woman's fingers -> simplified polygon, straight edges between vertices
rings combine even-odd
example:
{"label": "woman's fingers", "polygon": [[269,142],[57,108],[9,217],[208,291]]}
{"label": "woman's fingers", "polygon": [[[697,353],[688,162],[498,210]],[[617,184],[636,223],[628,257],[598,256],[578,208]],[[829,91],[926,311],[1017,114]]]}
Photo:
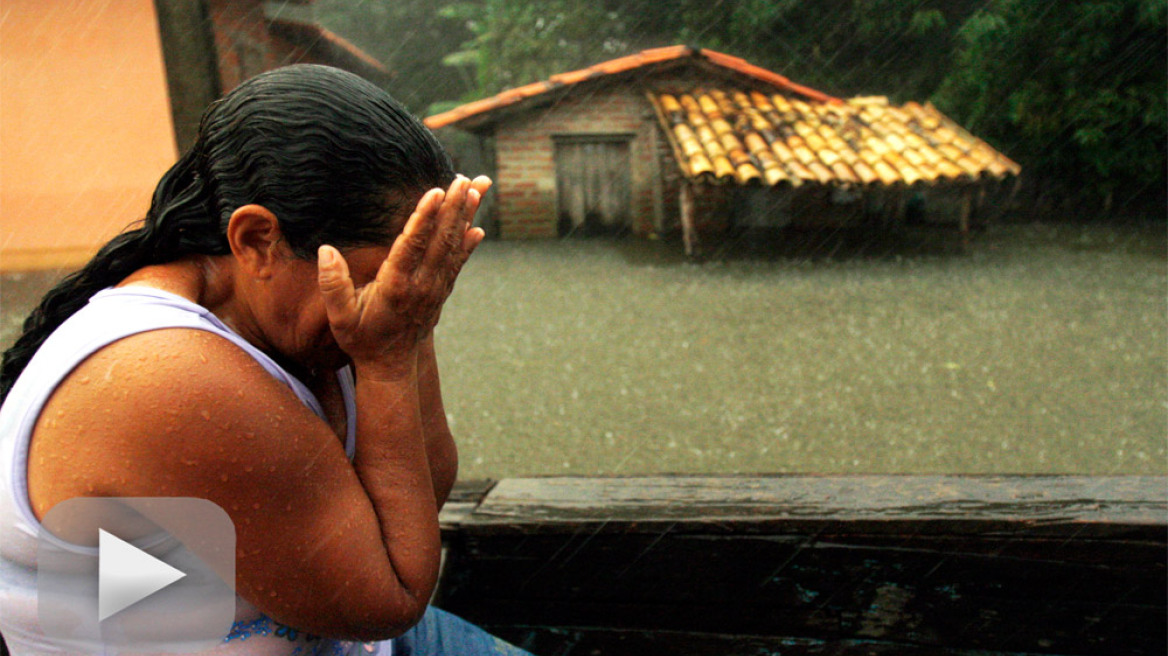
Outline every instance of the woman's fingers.
{"label": "woman's fingers", "polygon": [[485,237],[485,231],[481,228],[475,227],[467,230],[464,236],[462,248],[467,258],[469,257]]}
{"label": "woman's fingers", "polygon": [[328,245],[322,245],[318,250],[318,282],[329,321],[334,330],[345,331],[351,328],[359,319],[359,311],[356,293],[345,259],[337,249]]}
{"label": "woman's fingers", "polygon": [[424,196],[406,226],[401,237],[400,269],[415,275],[422,267],[432,271],[444,269],[451,257],[457,258],[463,255],[468,244],[467,234],[473,223],[473,219],[483,196],[493,183],[487,176],[479,176],[472,180],[458,174],[447,191],[432,190]]}
{"label": "woman's fingers", "polygon": [[409,315],[412,322],[427,326],[433,324],[463,265],[486,234],[480,229],[471,227],[482,196],[491,186],[491,180],[483,175],[472,181],[459,174],[447,190],[432,189],[423,196],[391,250],[376,278],[376,293],[394,314]]}
{"label": "woman's fingers", "polygon": [[492,180],[486,176],[479,176],[471,181],[471,188],[478,192],[479,196],[482,197],[490,189],[493,184]]}
{"label": "woman's fingers", "polygon": [[442,267],[449,254],[461,246],[462,236],[466,229],[466,212],[470,194],[470,180],[458,174],[450,187],[438,213],[438,233],[431,242],[424,265],[438,268]]}
{"label": "woman's fingers", "polygon": [[486,176],[478,176],[470,182],[473,202],[473,207],[467,214],[467,228],[463,237],[462,250],[467,258],[485,237],[485,231],[480,228],[473,228],[473,217],[481,205],[482,198],[493,185],[492,180]]}
{"label": "woman's fingers", "polygon": [[419,268],[429,249],[430,244],[438,228],[436,216],[445,204],[448,193],[440,189],[432,189],[423,196],[391,249],[389,257],[393,262],[397,270],[410,274]]}

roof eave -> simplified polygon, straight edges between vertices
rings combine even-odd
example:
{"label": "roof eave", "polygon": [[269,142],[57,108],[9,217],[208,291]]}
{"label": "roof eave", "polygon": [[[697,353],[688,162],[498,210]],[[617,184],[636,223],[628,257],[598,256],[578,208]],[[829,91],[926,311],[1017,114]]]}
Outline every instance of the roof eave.
{"label": "roof eave", "polygon": [[[474,102],[428,117],[425,122],[431,128],[453,126],[473,132],[482,132],[517,110],[517,106],[526,109],[546,103],[551,104],[563,96],[554,94],[585,85],[622,81],[634,76],[646,76],[688,66],[697,66],[709,72],[747,80],[752,84],[766,84],[782,91],[798,93],[812,100],[842,104],[842,100],[804,86],[793,83],[783,76],[751,64],[739,58],[709,50],[684,46],[673,46],[647,50],[575,71],[554,75],[546,80],[508,90],[494,96]],[[549,94],[554,95],[550,100],[535,100]]]}

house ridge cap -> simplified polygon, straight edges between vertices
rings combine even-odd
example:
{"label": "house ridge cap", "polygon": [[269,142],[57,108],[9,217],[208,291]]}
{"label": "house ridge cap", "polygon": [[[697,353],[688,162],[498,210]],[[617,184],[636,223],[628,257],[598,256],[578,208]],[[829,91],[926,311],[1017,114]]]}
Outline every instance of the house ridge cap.
{"label": "house ridge cap", "polygon": [[[647,67],[690,58],[702,61],[804,96],[811,100],[843,105],[843,100],[811,88],[793,82],[784,76],[753,64],[742,58],[701,47],[686,45],[675,45],[648,49],[578,69],[554,74],[545,79],[507,89],[495,94],[425,118],[425,124],[432,129],[452,125],[472,117],[491,113],[541,95],[570,88],[582,83]],[[526,94],[519,90],[535,91]]]}

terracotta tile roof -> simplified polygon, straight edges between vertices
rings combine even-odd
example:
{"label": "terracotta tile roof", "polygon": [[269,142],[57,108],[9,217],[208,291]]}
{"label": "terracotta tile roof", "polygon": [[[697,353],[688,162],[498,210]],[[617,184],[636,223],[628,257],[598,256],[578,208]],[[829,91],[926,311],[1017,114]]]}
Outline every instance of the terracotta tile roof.
{"label": "terracotta tile roof", "polygon": [[671,46],[645,50],[635,54],[608,61],[580,70],[553,75],[549,79],[508,90],[489,98],[469,103],[425,119],[426,125],[433,129],[450,125],[514,105],[520,102],[587,81],[655,66],[668,65],[690,58],[767,83],[781,90],[815,101],[833,104],[842,104],[841,100],[792,82],[784,76],[753,65],[742,59],[714,51],[683,46]]}
{"label": "terracotta tile roof", "polygon": [[799,186],[805,183],[836,185],[907,185],[999,179],[1020,173],[1019,165],[973,136],[929,104],[908,103],[900,107],[889,106],[884,98],[856,98],[846,103],[798,98],[792,95],[733,89],[708,89],[685,94],[649,94],[682,171],[690,180]]}

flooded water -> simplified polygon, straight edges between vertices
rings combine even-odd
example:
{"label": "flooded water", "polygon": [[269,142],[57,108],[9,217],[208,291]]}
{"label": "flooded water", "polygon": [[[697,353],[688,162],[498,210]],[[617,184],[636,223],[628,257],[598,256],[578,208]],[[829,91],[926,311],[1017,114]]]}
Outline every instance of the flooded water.
{"label": "flooded water", "polygon": [[1163,229],[999,227],[976,237],[970,255],[907,248],[857,253],[824,241],[813,255],[762,256],[722,252],[721,259],[693,265],[678,256],[679,245],[637,241],[486,242],[469,262],[437,333],[447,405],[461,448],[464,477],[554,473],[747,472],[994,472],[1165,473],[1168,435],[1168,286]]}
{"label": "flooded water", "polygon": [[[1168,474],[1168,244],[1160,227],[996,226],[975,237],[969,255],[955,254],[952,239],[864,247],[829,238],[786,248],[781,237],[750,249],[748,241],[714,250],[702,264],[686,261],[678,244],[637,240],[485,242],[466,267],[437,331],[447,411],[460,446],[463,478],[572,473],[590,474],[779,472]],[[52,276],[9,276],[3,279],[3,346],[10,344],[21,317]]]}

